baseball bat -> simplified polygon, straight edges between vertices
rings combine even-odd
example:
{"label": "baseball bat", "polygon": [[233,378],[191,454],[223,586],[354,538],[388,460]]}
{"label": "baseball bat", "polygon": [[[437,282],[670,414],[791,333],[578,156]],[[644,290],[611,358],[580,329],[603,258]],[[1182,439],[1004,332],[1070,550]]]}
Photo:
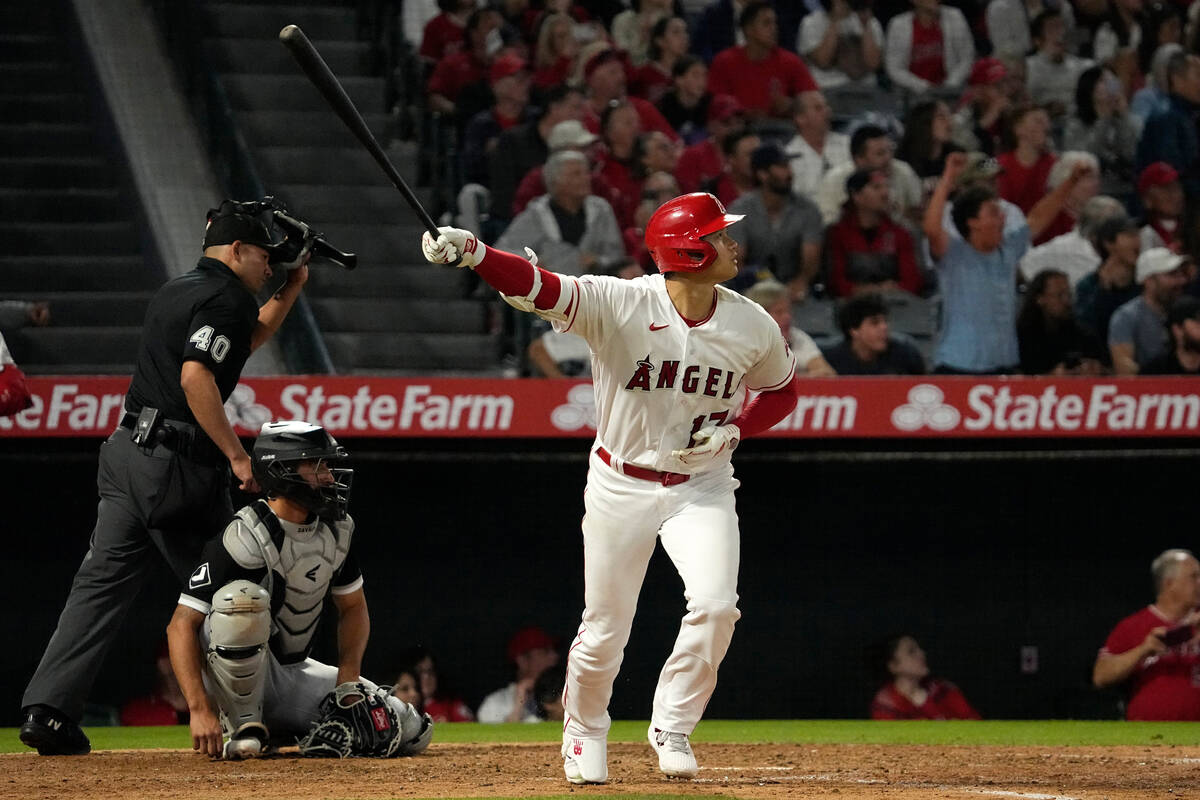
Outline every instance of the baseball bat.
{"label": "baseball bat", "polygon": [[439,235],[437,225],[388,158],[368,127],[352,101],[325,61],[301,29],[293,24],[283,28],[279,35],[280,40],[288,49],[313,84],[318,89],[335,112],[367,150],[405,199],[434,239]]}

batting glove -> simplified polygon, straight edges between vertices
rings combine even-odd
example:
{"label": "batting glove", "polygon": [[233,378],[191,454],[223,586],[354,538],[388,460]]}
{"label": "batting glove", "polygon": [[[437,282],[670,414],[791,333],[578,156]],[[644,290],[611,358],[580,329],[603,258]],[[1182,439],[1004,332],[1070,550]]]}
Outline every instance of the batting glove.
{"label": "batting glove", "polygon": [[435,240],[427,230],[422,236],[422,251],[427,261],[437,264],[453,264],[461,255],[461,260],[456,266],[475,267],[482,261],[486,251],[485,247],[474,234],[466,230],[452,227],[439,227],[439,235]]}
{"label": "batting glove", "polygon": [[672,451],[671,456],[679,463],[693,472],[702,472],[722,461],[726,452],[735,449],[742,435],[739,427],[733,423],[720,426],[708,426],[703,428],[693,436],[694,445],[688,448]]}

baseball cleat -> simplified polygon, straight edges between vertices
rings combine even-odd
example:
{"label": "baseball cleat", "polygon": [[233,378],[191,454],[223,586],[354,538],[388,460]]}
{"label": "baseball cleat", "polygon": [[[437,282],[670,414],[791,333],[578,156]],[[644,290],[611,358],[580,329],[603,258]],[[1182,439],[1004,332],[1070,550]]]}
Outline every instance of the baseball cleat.
{"label": "baseball cleat", "polygon": [[667,777],[694,778],[698,771],[698,765],[691,747],[687,734],[660,730],[651,725],[648,731],[648,739],[659,758],[659,768]]}
{"label": "baseball cleat", "polygon": [[75,722],[57,710],[43,705],[34,705],[25,709],[26,718],[19,731],[19,739],[29,747],[37,749],[38,753],[45,756],[60,755],[83,755],[89,753],[91,748],[89,739]]}
{"label": "baseball cleat", "polygon": [[564,772],[568,781],[573,784],[604,784],[607,780],[606,738],[587,738],[572,736],[564,733],[561,753],[564,759]]}

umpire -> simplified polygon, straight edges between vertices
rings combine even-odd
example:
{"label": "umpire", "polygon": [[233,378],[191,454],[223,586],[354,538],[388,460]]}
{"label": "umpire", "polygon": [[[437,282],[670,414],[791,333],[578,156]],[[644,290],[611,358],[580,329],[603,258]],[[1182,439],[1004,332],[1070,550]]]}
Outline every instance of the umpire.
{"label": "umpire", "polygon": [[225,526],[233,514],[230,495],[230,469],[244,492],[258,492],[248,455],[224,413],[223,404],[237,384],[248,356],[276,332],[308,279],[307,256],[291,269],[277,293],[259,309],[256,296],[272,275],[270,260],[281,255],[266,224],[229,201],[210,213],[197,268],[164,284],[149,304],[136,364],[120,425],[101,447],[97,482],[100,496],[96,525],[57,626],[24,695],[21,740],[44,756],[88,754],[91,745],[78,723],[94,679],[148,573],[162,567],[153,552],[156,548],[183,584],[200,559],[203,542]]}

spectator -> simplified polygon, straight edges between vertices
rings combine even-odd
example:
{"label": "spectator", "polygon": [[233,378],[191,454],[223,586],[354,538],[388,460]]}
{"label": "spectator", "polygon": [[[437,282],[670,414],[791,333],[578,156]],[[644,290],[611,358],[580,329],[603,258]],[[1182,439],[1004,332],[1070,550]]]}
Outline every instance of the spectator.
{"label": "spectator", "polygon": [[[672,69],[670,86],[658,100],[658,106],[664,117],[680,136],[686,145],[691,146],[713,137],[708,127],[713,97],[707,90],[708,66],[699,58],[689,53],[677,58]],[[719,143],[720,139],[718,134],[714,140]],[[736,100],[729,98],[732,103],[736,104]],[[719,144],[715,146],[719,151]]]}
{"label": "spectator", "polygon": [[840,217],[847,198],[846,181],[853,172],[860,170],[880,170],[887,175],[889,186],[889,213],[894,219],[905,220],[919,212],[922,199],[922,184],[909,164],[893,157],[894,143],[882,128],[872,125],[864,125],[855,130],[850,139],[851,162],[834,167],[827,172],[821,182],[816,199],[825,226],[834,224]]}
{"label": "spectator", "polygon": [[1103,370],[1104,351],[1099,339],[1089,330],[1080,325],[1073,315],[1071,290],[1068,276],[1060,270],[1048,269],[1038,273],[1026,288],[1025,297],[1017,322],[1021,372],[1032,375],[1099,375]]}
{"label": "spectator", "polygon": [[491,108],[475,115],[467,125],[463,143],[463,176],[465,181],[490,185],[489,164],[502,133],[526,121],[529,100],[530,76],[525,60],[513,54],[503,54],[492,61],[489,67],[488,77],[494,102]]}
{"label": "spectator", "polygon": [[757,189],[740,197],[729,206],[729,213],[746,215],[740,225],[730,229],[730,234],[738,242],[742,272],[758,276],[765,270],[788,287],[792,300],[799,300],[805,297],[819,266],[823,233],[819,211],[809,199],[792,191],[792,176],[788,158],[778,145],[766,142],[753,151],[751,162]]}
{"label": "spectator", "polygon": [[414,670],[408,667],[404,667],[397,673],[390,691],[392,695],[414,707],[419,712],[424,711],[424,701],[420,689],[420,682]]}
{"label": "spectator", "polygon": [[913,11],[902,13],[891,19],[887,26],[885,56],[886,72],[896,86],[918,95],[936,87],[962,89],[975,60],[974,42],[966,17],[956,8],[942,5],[939,0],[912,0]]}
{"label": "spectator", "polygon": [[[1045,107],[1052,119],[1058,121],[1074,113],[1076,106],[1076,88],[1081,74],[1094,64],[1091,60],[1078,57],[1068,52],[1067,44],[1069,32],[1064,10],[1069,13],[1070,3],[1062,3],[1059,8],[1044,11],[1033,18],[1032,33],[1037,52],[1024,58],[1026,70],[1026,85],[1032,102]],[[1010,0],[994,0],[989,7],[989,12],[999,3],[1006,3]],[[1065,140],[1077,146],[1078,141],[1068,136]]]}
{"label": "spectator", "polygon": [[761,0],[746,4],[739,18],[739,26],[745,37],[745,44],[730,47],[717,54],[712,61],[709,76],[709,90],[714,94],[728,94],[737,98],[751,116],[785,118],[792,114],[794,97],[800,93],[818,88],[807,68],[799,57],[779,46],[776,13],[770,4]]}
{"label": "spectator", "polygon": [[1139,295],[1121,306],[1113,313],[1109,326],[1107,340],[1115,373],[1121,375],[1136,375],[1142,366],[1160,357],[1168,348],[1168,333],[1166,329],[1167,311],[1180,295],[1187,280],[1184,256],[1175,254],[1165,248],[1153,248],[1138,255],[1136,267],[1136,279],[1143,289]]}
{"label": "spectator", "polygon": [[1136,124],[1130,114],[1118,80],[1112,72],[1096,65],[1086,70],[1080,75],[1076,90],[1075,113],[1066,123],[1063,139],[1072,147],[1090,152],[1096,156],[1100,165],[1100,192],[1125,199],[1130,196],[1133,188],[1133,168],[1137,145],[1137,133]]}
{"label": "spectator", "polygon": [[1162,161],[1171,165],[1179,173],[1186,195],[1200,195],[1200,141],[1197,134],[1197,122],[1200,117],[1200,56],[1181,52],[1170,57],[1167,65],[1168,87],[1168,109],[1151,115],[1145,125],[1138,143],[1136,163],[1139,172],[1151,163]]}
{"label": "spectator", "polygon": [[1014,371],[1020,361],[1015,329],[1017,264],[1029,248],[1033,237],[1047,226],[1087,168],[1079,164],[1070,176],[1034,207],[1027,218],[1012,226],[1006,225],[1006,214],[993,190],[983,185],[970,186],[957,194],[950,212],[956,236],[947,230],[943,221],[949,192],[968,165],[966,154],[953,153],[926,209],[922,227],[928,241],[930,255],[938,271],[940,291],[943,297],[942,329],[935,353],[935,372],[976,374]]}
{"label": "spectator", "polygon": [[850,175],[846,184],[848,196],[841,219],[828,229],[826,249],[829,262],[829,286],[834,296],[843,297],[867,291],[903,291],[916,294],[922,289],[922,277],[916,262],[915,243],[905,228],[894,221],[888,216],[889,192],[887,175],[879,170],[859,170]]}
{"label": "spectator", "polygon": [[[1107,342],[1110,319],[1117,308],[1137,296],[1140,290],[1134,279],[1139,252],[1138,225],[1122,213],[1109,218],[1098,225],[1093,240],[1101,261],[1097,269],[1080,279],[1075,289],[1076,317],[1088,328],[1096,333],[1102,343]],[[1106,353],[1105,363],[1111,363]]]}
{"label": "spectator", "polygon": [[659,130],[675,141],[679,136],[653,105],[638,97],[627,96],[627,76],[625,60],[620,52],[600,41],[592,50],[581,53],[583,81],[586,88],[587,103],[584,124],[594,133],[600,133],[603,113],[614,103],[629,103],[637,113],[640,131]]}
{"label": "spectator", "polygon": [[457,52],[448,54],[437,62],[428,84],[429,106],[432,111],[455,116],[463,126],[478,112],[487,107],[488,93],[486,84],[493,53],[489,39],[499,30],[501,19],[499,12],[489,7],[470,12],[463,34],[464,46]]}
{"label": "spectator", "polygon": [[725,137],[723,149],[725,157],[725,166],[719,176],[701,183],[700,190],[714,194],[727,207],[743,196],[753,191],[757,184],[751,156],[761,145],[761,139],[748,129],[737,130]]}
{"label": "spectator", "polygon": [[558,332],[548,327],[539,334],[535,331],[531,338],[527,353],[527,359],[535,376],[550,378],[583,378],[591,376],[591,351],[585,339],[571,332]]}
{"label": "spectator", "polygon": [[871,703],[871,719],[906,720],[980,719],[980,715],[969,703],[957,686],[943,679],[931,678],[925,654],[912,636],[906,635],[888,640],[876,666],[888,677],[888,681],[877,693]]}
{"label": "spectator", "polygon": [[919,375],[926,373],[926,366],[920,352],[907,337],[902,338],[890,333],[886,306],[881,296],[873,293],[864,293],[845,300],[839,307],[837,317],[843,338],[823,351],[832,368],[842,375]]}
{"label": "spectator", "polygon": [[[1115,198],[1101,195],[1092,198],[1083,205],[1079,215],[1077,225],[1070,231],[1032,249],[1020,263],[1021,274],[1026,279],[1031,279],[1045,269],[1058,269],[1067,275],[1072,289],[1089,274],[1094,272],[1101,264],[1101,257],[1093,241],[1099,226],[1109,218],[1128,219],[1125,207]],[[1136,259],[1136,249],[1131,258]],[[1134,263],[1130,260],[1130,270]]]}
{"label": "spectator", "polygon": [[[1200,564],[1189,550],[1169,549],[1157,556],[1150,566],[1156,595],[1154,603],[1127,617],[1117,624],[1100,650],[1093,669],[1093,682],[1097,689],[1124,685],[1126,690],[1126,720],[1161,720],[1200,721],[1200,686],[1194,678],[1200,668],[1200,651],[1196,643],[1197,607],[1200,603]],[[1168,632],[1181,630],[1180,640],[1166,641]]]}
{"label": "spectator", "polygon": [[[712,96],[707,108],[706,117],[707,138],[687,147],[680,157],[676,175],[684,192],[698,191],[703,183],[719,178],[726,170],[730,152],[726,146],[731,135],[744,131],[746,127],[745,112],[739,101],[728,95]],[[752,185],[752,175],[747,179]]]}
{"label": "spectator", "polygon": [[635,71],[630,92],[657,105],[674,82],[674,68],[680,59],[688,54],[690,44],[686,22],[682,18],[664,15],[654,24],[649,34],[648,60]]}
{"label": "spectator", "polygon": [[1070,150],[1059,155],[1046,180],[1046,189],[1052,191],[1080,166],[1086,167],[1086,171],[1068,195],[1062,208],[1051,222],[1033,241],[1039,245],[1075,229],[1080,211],[1087,202],[1097,195],[1100,181],[1099,170],[1100,166],[1097,157],[1089,152]]}
{"label": "spectator", "polygon": [[0,300],[0,332],[10,333],[25,326],[44,327],[50,323],[50,312],[49,303],[42,301]]}
{"label": "spectator", "polygon": [[478,721],[484,723],[521,722],[540,722],[534,688],[535,683],[542,673],[558,664],[559,656],[555,642],[545,631],[537,627],[526,627],[516,632],[507,644],[507,660],[515,666],[515,680],[506,686],[486,696],[479,707],[477,714]]}
{"label": "spectator", "polygon": [[554,13],[543,17],[539,27],[535,50],[532,79],[533,90],[539,94],[547,92],[557,86],[566,84],[575,67],[575,61],[579,52],[579,43],[574,34],[574,23],[568,14]]}
{"label": "spectator", "polygon": [[1184,199],[1183,191],[1178,172],[1166,162],[1155,162],[1144,169],[1138,178],[1137,191],[1144,212],[1143,225],[1141,232],[1141,250],[1148,250],[1155,247],[1165,247],[1178,253],[1182,246],[1181,233]]}
{"label": "spectator", "polygon": [[[565,150],[574,150],[582,153],[589,158],[589,163],[596,164],[592,155],[599,147],[599,138],[588,131],[576,120],[571,119],[559,123],[551,130],[548,142],[551,154]],[[546,193],[543,166],[539,165],[529,170],[521,180],[513,199],[512,210],[514,216],[524,210],[533,199]],[[592,193],[607,199],[614,192],[604,175],[592,174]]]}
{"label": "spectator", "polygon": [[564,721],[565,713],[563,703],[563,694],[565,686],[565,672],[554,669],[547,669],[539,677],[534,685],[533,693],[539,719],[550,721]]}
{"label": "spectator", "polygon": [[873,0],[821,0],[821,7],[803,16],[796,44],[796,50],[806,61],[813,78],[820,89],[824,90],[847,86],[873,88],[877,85],[876,74],[882,64],[883,28],[873,13]]}
{"label": "spectator", "polygon": [[960,108],[953,114],[951,139],[962,148],[971,152],[982,152],[988,155],[994,155],[1000,147],[1005,116],[1023,90],[1023,85],[1012,75],[1004,64],[997,59],[985,58],[978,61],[973,65]]}
{"label": "spectator", "polygon": [[793,120],[797,133],[787,144],[785,149],[791,159],[794,191],[811,198],[816,196],[822,179],[833,168],[850,162],[849,138],[843,134],[831,131],[831,110],[823,94],[819,90],[800,93],[795,99]]}
{"label": "spectator", "polygon": [[672,8],[672,0],[632,0],[632,7],[617,14],[609,27],[614,45],[627,53],[635,67],[643,65],[647,60],[651,40],[650,31],[660,20],[670,16]]}
{"label": "spectator", "polygon": [[1006,117],[1003,151],[996,157],[1002,171],[997,179],[997,189],[1000,196],[1013,203],[1027,215],[1032,208],[1046,193],[1048,176],[1056,160],[1054,152],[1050,149],[1049,134],[1050,125],[1048,116],[1043,109],[1029,104],[1013,108]]}
{"label": "spectator", "polygon": [[1173,1],[1149,0],[1143,6],[1139,21],[1142,34],[1136,50],[1137,84],[1131,87],[1131,95],[1133,88],[1139,88],[1143,77],[1151,73],[1155,53],[1164,45],[1181,45],[1183,40],[1183,20],[1179,8]]}
{"label": "spectator", "polygon": [[591,193],[590,173],[586,156],[572,149],[554,153],[547,161],[543,172],[549,193],[534,199],[516,218],[497,242],[497,247],[513,250],[529,247],[548,263],[553,263],[557,270],[566,274],[579,275],[591,272],[603,272],[623,260],[625,253],[622,237],[612,208],[607,201]]}
{"label": "spectator", "polygon": [[[439,14],[439,4],[434,0],[408,0],[401,5],[401,27],[408,47],[414,52],[419,52],[424,39],[425,29],[429,22]],[[461,25],[458,31],[457,41],[461,41]]]}
{"label": "spectator", "polygon": [[904,133],[897,148],[896,157],[910,166],[923,184],[923,198],[929,194],[944,168],[945,157],[948,152],[962,149],[951,141],[952,125],[952,115],[947,105],[942,101],[932,100],[919,103],[911,108],[904,122]]}
{"label": "spectator", "polygon": [[828,377],[836,375],[816,344],[809,335],[792,323],[792,300],[788,288],[772,278],[766,278],[758,281],[744,292],[746,296],[764,308],[775,320],[788,343],[796,360],[797,374],[803,377]]}
{"label": "spectator", "polygon": [[1170,336],[1168,349],[1162,356],[1149,362],[1140,372],[1144,375],[1200,375],[1200,299],[1184,294],[1173,303],[1168,313],[1166,326]]}
{"label": "spectator", "polygon": [[477,9],[477,0],[438,0],[437,7],[442,10],[426,24],[420,46],[420,56],[432,65],[437,64],[445,58],[462,50],[467,19]]}
{"label": "spectator", "polygon": [[1045,32],[1038,22],[1051,14],[1057,17],[1064,49],[1075,26],[1074,14],[1071,4],[1062,0],[989,0],[985,17],[988,36],[993,46],[993,55],[999,58],[1025,58],[1030,49],[1036,46],[1040,53],[1039,34]]}
{"label": "spectator", "polygon": [[187,701],[183,694],[171,665],[168,643],[164,640],[157,649],[155,660],[156,677],[154,690],[150,694],[129,700],[120,710],[120,724],[126,726],[159,726],[188,724],[190,716]]}
{"label": "spectator", "polygon": [[711,63],[717,54],[733,46],[745,44],[745,35],[739,24],[740,16],[751,0],[711,0],[700,16],[695,27],[693,51],[707,63]]}
{"label": "spectator", "polygon": [[439,674],[436,662],[431,652],[422,647],[413,647],[404,652],[400,660],[402,672],[409,671],[417,677],[420,696],[424,702],[423,711],[431,716],[435,723],[446,722],[469,722],[476,721],[473,712],[461,699],[447,689]]}
{"label": "spectator", "polygon": [[1171,57],[1177,53],[1184,53],[1184,48],[1178,44],[1166,44],[1159,47],[1154,53],[1144,86],[1134,93],[1129,105],[1129,110],[1139,134],[1143,129],[1146,121],[1155,113],[1168,110],[1169,106],[1168,79],[1167,69]]}
{"label": "spectator", "polygon": [[1138,18],[1143,4],[1142,0],[1110,0],[1108,16],[1097,29],[1093,39],[1093,53],[1097,63],[1109,65],[1121,78],[1124,86],[1129,87],[1137,71],[1137,55],[1142,33]]}

